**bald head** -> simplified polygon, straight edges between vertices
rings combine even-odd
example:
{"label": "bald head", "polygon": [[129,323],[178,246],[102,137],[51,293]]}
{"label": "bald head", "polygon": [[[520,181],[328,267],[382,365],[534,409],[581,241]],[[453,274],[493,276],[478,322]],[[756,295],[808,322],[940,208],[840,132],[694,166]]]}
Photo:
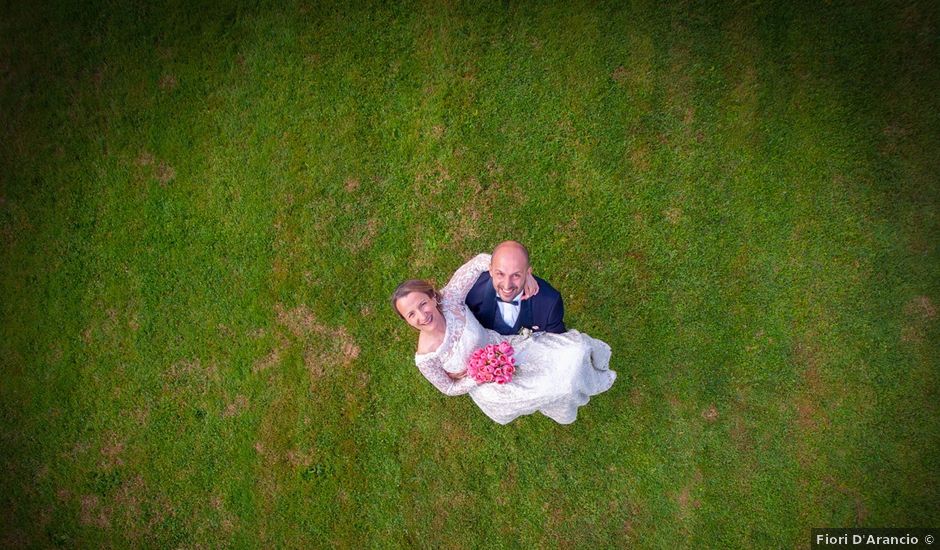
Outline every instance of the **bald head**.
{"label": "bald head", "polygon": [[527,277],[531,272],[528,251],[523,245],[515,241],[503,241],[493,250],[490,267],[490,274],[494,288],[499,296],[505,300],[511,300],[521,293]]}
{"label": "bald head", "polygon": [[492,261],[495,262],[498,257],[515,257],[520,258],[525,264],[527,268],[529,264],[529,254],[527,249],[520,243],[516,241],[508,240],[497,245],[492,252]]}

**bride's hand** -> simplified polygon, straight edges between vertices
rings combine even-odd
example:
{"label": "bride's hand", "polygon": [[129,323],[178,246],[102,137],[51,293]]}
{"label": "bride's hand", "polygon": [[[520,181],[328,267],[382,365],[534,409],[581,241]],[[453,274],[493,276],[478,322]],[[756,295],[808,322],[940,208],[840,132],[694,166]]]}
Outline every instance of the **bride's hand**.
{"label": "bride's hand", "polygon": [[527,277],[524,287],[524,292],[521,298],[522,300],[526,300],[537,294],[539,290],[539,286],[533,275],[530,272]]}
{"label": "bride's hand", "polygon": [[459,373],[453,373],[447,372],[448,377],[449,377],[453,380],[459,380],[463,378],[467,375],[467,371],[465,370]]}

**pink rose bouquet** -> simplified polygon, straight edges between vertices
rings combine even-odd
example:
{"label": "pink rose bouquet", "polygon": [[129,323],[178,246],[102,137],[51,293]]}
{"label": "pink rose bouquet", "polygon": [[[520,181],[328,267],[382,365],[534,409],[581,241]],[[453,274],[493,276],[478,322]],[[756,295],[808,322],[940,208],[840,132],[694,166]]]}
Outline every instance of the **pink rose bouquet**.
{"label": "pink rose bouquet", "polygon": [[510,382],[515,369],[514,348],[506,341],[496,344],[488,345],[473,352],[469,361],[467,373],[479,383],[492,382],[503,384]]}

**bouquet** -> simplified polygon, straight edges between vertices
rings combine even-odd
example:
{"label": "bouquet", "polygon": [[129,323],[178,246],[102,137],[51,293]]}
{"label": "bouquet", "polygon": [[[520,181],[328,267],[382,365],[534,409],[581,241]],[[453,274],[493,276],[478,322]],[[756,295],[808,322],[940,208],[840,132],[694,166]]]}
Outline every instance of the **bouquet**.
{"label": "bouquet", "polygon": [[506,341],[496,344],[488,345],[473,352],[469,361],[467,373],[479,383],[492,382],[503,384],[510,382],[515,369],[514,348]]}

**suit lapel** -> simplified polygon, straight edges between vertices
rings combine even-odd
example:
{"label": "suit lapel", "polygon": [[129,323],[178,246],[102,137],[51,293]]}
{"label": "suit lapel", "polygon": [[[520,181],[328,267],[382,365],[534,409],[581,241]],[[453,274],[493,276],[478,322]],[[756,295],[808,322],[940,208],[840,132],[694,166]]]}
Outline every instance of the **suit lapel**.
{"label": "suit lapel", "polygon": [[481,317],[488,322],[487,328],[493,329],[495,326],[496,315],[498,314],[498,308],[496,304],[496,294],[495,290],[491,284],[488,284],[481,310]]}

